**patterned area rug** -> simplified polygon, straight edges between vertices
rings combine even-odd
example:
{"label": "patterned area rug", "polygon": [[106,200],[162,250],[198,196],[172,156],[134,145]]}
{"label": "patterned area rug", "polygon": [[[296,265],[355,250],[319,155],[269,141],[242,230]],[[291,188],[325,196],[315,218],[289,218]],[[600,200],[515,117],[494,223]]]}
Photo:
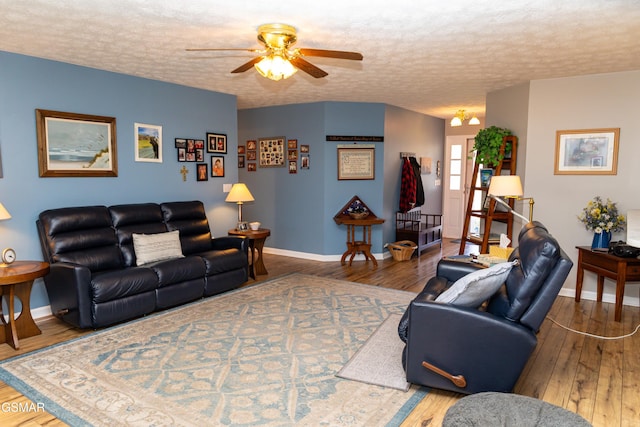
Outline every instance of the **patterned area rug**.
{"label": "patterned area rug", "polygon": [[314,276],[294,274],[238,290],[102,331],[33,353],[0,363],[0,379],[18,390],[70,425],[114,426],[119,425],[144,426],[281,426],[294,425],[317,426],[372,426],[399,425],[427,392],[414,386],[407,392],[338,378],[336,374],[389,315],[402,313],[415,294]]}

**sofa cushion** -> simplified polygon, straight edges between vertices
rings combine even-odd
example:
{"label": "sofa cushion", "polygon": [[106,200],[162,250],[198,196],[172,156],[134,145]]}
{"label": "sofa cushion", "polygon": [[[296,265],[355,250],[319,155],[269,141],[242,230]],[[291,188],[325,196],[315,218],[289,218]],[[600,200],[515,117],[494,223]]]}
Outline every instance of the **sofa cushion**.
{"label": "sofa cushion", "polygon": [[487,300],[503,285],[515,262],[505,262],[494,265],[488,268],[475,271],[457,280],[454,284],[435,299],[436,302],[445,303],[450,303],[456,305],[470,307],[477,307]]}
{"label": "sofa cushion", "polygon": [[160,206],[163,212],[164,220],[169,231],[179,230],[183,253],[187,255],[198,253],[210,250],[213,247],[211,241],[212,237],[204,206],[201,201],[188,201],[186,202],[178,202],[162,203]]}
{"label": "sofa cushion", "polygon": [[158,279],[155,273],[151,269],[142,267],[133,267],[129,268],[98,273],[93,275],[91,279],[91,289],[92,293],[91,297],[94,303],[101,303],[155,290],[158,285]]}
{"label": "sofa cushion", "polygon": [[38,220],[38,226],[41,237],[43,251],[49,262],[65,262],[84,265],[93,272],[115,269],[123,267],[123,260],[121,256],[116,235],[111,223],[111,219],[106,206],[87,206],[47,210],[40,213]]}
{"label": "sofa cushion", "polygon": [[141,203],[139,204],[127,204],[110,206],[108,209],[113,222],[125,265],[129,267],[136,265],[136,260],[132,236],[134,233],[141,234],[154,234],[166,232],[167,229],[163,221],[163,216],[159,204],[153,203]]}
{"label": "sofa cushion", "polygon": [[136,264],[139,266],[163,260],[183,257],[180,240],[179,231],[168,232],[155,234],[138,234],[134,233],[132,236],[136,258]]}
{"label": "sofa cushion", "polygon": [[[205,265],[201,257],[194,256],[176,258],[164,260],[146,265],[154,271],[158,278],[158,286],[162,287],[199,278],[204,278],[205,274]],[[204,285],[204,281],[201,283]]]}

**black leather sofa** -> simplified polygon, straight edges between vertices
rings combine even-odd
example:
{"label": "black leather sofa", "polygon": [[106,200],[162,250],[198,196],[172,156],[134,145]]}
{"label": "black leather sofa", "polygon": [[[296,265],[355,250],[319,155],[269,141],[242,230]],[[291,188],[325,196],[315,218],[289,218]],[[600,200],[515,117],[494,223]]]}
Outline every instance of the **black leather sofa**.
{"label": "black leather sofa", "polygon": [[[242,237],[212,237],[203,204],[197,200],[185,202],[128,204],[112,206],[89,206],[54,209],[41,212],[36,222],[45,261],[51,263],[50,272],[44,279],[52,311],[55,316],[79,328],[99,328],[146,315],[157,310],[164,309],[237,288],[248,280],[248,242]],[[172,258],[137,266],[133,240],[133,233],[147,235],[167,232],[178,230],[183,257]]]}
{"label": "black leather sofa", "polygon": [[512,390],[537,343],[536,335],[565,281],[573,264],[556,240],[540,222],[535,221],[525,225],[520,232],[517,246],[508,260],[519,262],[509,271],[505,284],[480,307],[465,307],[453,304],[436,302],[437,297],[462,277],[481,268],[475,264],[444,260],[438,263],[436,275],[428,281],[424,288],[410,304],[398,327],[400,337],[406,344],[402,357],[408,382],[466,394],[490,391],[507,392]]}

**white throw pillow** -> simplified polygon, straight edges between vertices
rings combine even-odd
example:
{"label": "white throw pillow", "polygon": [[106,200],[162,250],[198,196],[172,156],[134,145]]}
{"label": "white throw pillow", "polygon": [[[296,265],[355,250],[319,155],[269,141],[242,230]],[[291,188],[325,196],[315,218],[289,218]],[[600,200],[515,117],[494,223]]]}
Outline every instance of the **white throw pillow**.
{"label": "white throw pillow", "polygon": [[135,256],[136,254],[136,263],[138,266],[161,260],[184,257],[181,247],[179,236],[179,230],[174,231],[154,234],[132,234]]}
{"label": "white throw pillow", "polygon": [[464,276],[458,280],[449,288],[437,297],[435,301],[443,303],[450,303],[456,305],[468,307],[477,307],[492,296],[503,285],[513,266],[517,264],[517,261],[500,263],[484,269],[480,269]]}

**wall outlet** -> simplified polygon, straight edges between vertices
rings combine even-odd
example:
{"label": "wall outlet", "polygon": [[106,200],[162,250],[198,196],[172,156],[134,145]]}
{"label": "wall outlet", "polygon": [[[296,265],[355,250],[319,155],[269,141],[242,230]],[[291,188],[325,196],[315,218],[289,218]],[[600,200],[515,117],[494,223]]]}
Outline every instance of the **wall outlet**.
{"label": "wall outlet", "polygon": [[223,184],[223,192],[225,193],[229,193],[231,191],[232,187],[233,184]]}
{"label": "wall outlet", "polygon": [[435,181],[435,185],[436,187],[441,185],[441,181],[440,179],[436,179]]}

